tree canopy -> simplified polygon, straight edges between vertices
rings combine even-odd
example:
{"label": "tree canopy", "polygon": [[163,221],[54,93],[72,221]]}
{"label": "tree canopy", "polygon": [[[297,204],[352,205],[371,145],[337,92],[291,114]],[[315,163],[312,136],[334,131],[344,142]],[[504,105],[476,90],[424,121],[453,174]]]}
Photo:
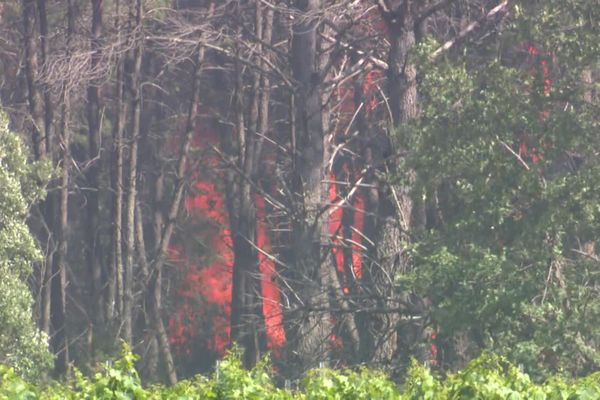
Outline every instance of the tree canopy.
{"label": "tree canopy", "polygon": [[32,272],[32,263],[40,259],[41,255],[26,223],[30,207],[44,195],[42,182],[48,178],[48,166],[28,162],[27,149],[17,135],[9,130],[8,121],[4,113],[0,113],[0,188],[0,263],[0,358],[0,363],[14,367],[19,374],[31,379],[36,378],[50,366],[51,356],[48,350],[48,338],[37,328],[32,315],[33,299],[26,281]]}

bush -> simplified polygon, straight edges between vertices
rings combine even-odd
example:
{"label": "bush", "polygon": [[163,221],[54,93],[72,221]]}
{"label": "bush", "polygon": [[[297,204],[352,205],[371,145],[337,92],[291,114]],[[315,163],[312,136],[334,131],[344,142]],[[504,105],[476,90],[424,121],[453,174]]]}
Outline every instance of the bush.
{"label": "bush", "polygon": [[314,370],[308,373],[300,388],[294,391],[276,388],[272,381],[268,363],[264,362],[252,371],[244,370],[238,354],[234,352],[225,358],[211,377],[199,376],[193,379],[183,381],[172,387],[156,386],[143,388],[134,366],[136,358],[125,345],[122,358],[112,365],[106,364],[101,372],[88,379],[76,371],[74,381],[63,385],[55,384],[45,388],[36,387],[28,383],[7,367],[0,367],[0,399],[87,400],[137,399],[142,400],[198,400],[202,399],[227,400],[241,399],[306,400],[385,400],[389,399],[408,400],[482,399],[589,400],[600,398],[600,373],[569,383],[556,377],[540,385],[534,384],[527,375],[501,357],[486,354],[473,361],[465,370],[441,380],[433,376],[430,371],[414,362],[407,376],[404,385],[398,386],[380,373],[363,369],[355,371]]}

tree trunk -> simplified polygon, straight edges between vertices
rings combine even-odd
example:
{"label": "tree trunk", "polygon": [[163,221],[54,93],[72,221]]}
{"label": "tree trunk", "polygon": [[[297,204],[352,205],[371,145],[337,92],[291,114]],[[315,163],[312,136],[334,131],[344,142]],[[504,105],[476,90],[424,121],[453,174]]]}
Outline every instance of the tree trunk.
{"label": "tree trunk", "polygon": [[[35,160],[46,159],[45,123],[43,109],[43,101],[38,82],[39,67],[38,62],[38,48],[36,39],[35,16],[36,9],[34,0],[23,0],[21,4],[24,28],[25,73],[28,92],[28,102],[31,119],[31,137]],[[51,293],[51,287],[50,282],[52,274],[52,255],[48,254],[40,266],[40,278],[39,282],[41,295],[40,303],[40,326],[43,332],[50,335]],[[52,251],[51,231],[42,232],[39,239],[43,243],[48,243],[48,250]],[[40,207],[41,218],[46,222],[47,208],[47,200]]]}
{"label": "tree trunk", "polygon": [[323,123],[317,50],[317,32],[318,22],[315,14],[321,10],[321,0],[309,0],[300,3],[299,11],[303,13],[297,19],[293,26],[291,57],[293,75],[298,85],[294,98],[295,144],[293,171],[295,185],[292,189],[293,203],[291,253],[292,282],[296,296],[300,297],[299,309],[288,317],[286,337],[296,349],[300,367],[305,370],[329,359],[331,324],[328,295],[330,270],[327,263],[331,262],[330,247],[322,244],[328,238],[327,213],[322,211],[323,205],[329,200],[327,186],[324,182],[329,179],[326,167],[328,159],[328,145],[323,130]]}
{"label": "tree trunk", "polygon": [[[109,272],[109,279],[107,287],[106,311],[107,319],[111,321],[114,319],[115,311],[121,316],[123,312],[123,300],[124,296],[123,281],[123,208],[124,183],[123,135],[126,117],[128,113],[128,102],[124,101],[124,61],[122,57],[118,57],[116,61],[115,106],[115,119],[113,123],[113,142],[112,155],[113,159],[112,182],[112,191],[114,195],[112,209],[112,242],[113,246],[112,263]],[[115,7],[116,11],[115,23],[117,34],[117,42],[121,40],[120,4],[118,0]]]}
{"label": "tree trunk", "polygon": [[[231,320],[231,340],[238,343],[244,349],[244,363],[247,368],[252,368],[260,359],[260,354],[266,350],[266,341],[261,292],[261,274],[256,246],[256,210],[254,202],[255,194],[248,179],[254,179],[256,172],[256,163],[259,159],[258,148],[258,126],[265,126],[264,118],[268,113],[268,104],[261,103],[262,73],[258,71],[253,72],[252,89],[248,122],[246,127],[244,116],[244,95],[242,69],[237,59],[235,63],[236,83],[236,137],[237,165],[243,175],[232,171],[235,176],[229,179],[235,184],[229,186],[227,193],[234,254]],[[263,40],[263,4],[255,2],[255,34],[258,41]],[[259,70],[264,66],[258,56],[256,63]],[[259,41],[256,51],[260,55],[263,50]]]}
{"label": "tree trunk", "polygon": [[68,93],[63,88],[60,130],[61,175],[60,182],[60,193],[58,223],[58,246],[53,265],[52,290],[52,322],[53,330],[52,343],[56,357],[55,364],[55,375],[61,376],[69,371],[69,350],[65,323],[66,319],[67,252],[68,234],[68,207],[70,172],[71,159],[69,150],[70,142],[70,132],[69,121],[70,115]]}
{"label": "tree trunk", "polygon": [[[102,326],[104,319],[104,310],[102,306],[102,275],[100,258],[98,252],[99,219],[100,159],[101,155],[100,142],[100,108],[99,83],[92,80],[87,89],[88,150],[89,164],[86,176],[88,186],[92,189],[86,193],[87,218],[86,237],[87,241],[86,258],[91,277],[90,284],[92,318],[93,326]],[[102,0],[91,0],[92,9],[91,42],[91,51],[90,64],[92,70],[97,70],[101,55],[102,14],[103,10]]]}
{"label": "tree trunk", "polygon": [[45,125],[43,107],[43,101],[38,82],[38,75],[39,71],[38,60],[38,48],[36,38],[35,19],[35,0],[22,0],[22,9],[24,28],[25,71],[28,90],[28,98],[29,108],[32,120],[32,141],[34,152],[34,156],[36,160],[43,159],[46,155]]}
{"label": "tree trunk", "polygon": [[[56,356],[54,372],[58,377],[69,372],[69,351],[68,336],[66,330],[66,302],[67,268],[68,219],[69,184],[71,159],[69,154],[71,133],[69,124],[70,116],[70,94],[68,88],[68,83],[66,79],[62,84],[61,102],[60,143],[59,147],[61,163],[60,167],[61,171],[59,199],[59,210],[57,219],[58,241],[58,247],[53,264],[52,289],[52,311],[51,318],[53,329],[53,334],[50,339]],[[71,54],[72,38],[74,30],[73,0],[68,0],[67,13],[67,59]]]}
{"label": "tree trunk", "polygon": [[[388,202],[392,207],[385,207],[379,199],[368,198],[370,208],[378,211],[373,238],[376,263],[369,264],[369,275],[373,292],[377,294],[379,307],[398,310],[401,304],[406,304],[410,299],[410,295],[394,293],[392,278],[408,268],[409,262],[405,254],[405,250],[410,240],[409,232],[415,228],[415,222],[422,223],[423,205],[413,203],[409,186],[399,185],[390,185],[389,189]],[[412,121],[418,116],[416,67],[410,58],[410,53],[416,44],[415,25],[418,12],[416,2],[408,0],[394,6],[385,1],[379,0],[379,8],[389,30],[390,42],[387,77],[392,121],[392,125],[398,135],[399,127]],[[412,353],[422,360],[425,356],[420,346],[420,331],[422,327],[420,323],[409,322],[403,328],[399,338],[400,316],[399,312],[384,312],[373,316],[373,329],[376,334],[374,342],[374,359],[376,363],[389,364],[397,355],[399,342],[401,341],[406,354]],[[395,151],[405,155],[408,139],[403,137],[391,137]],[[414,171],[408,170],[400,171],[410,182],[414,181]],[[397,162],[401,169],[404,165],[406,156],[401,156]],[[392,209],[391,214],[386,209]]]}
{"label": "tree trunk", "polygon": [[133,20],[135,36],[133,40],[133,53],[131,68],[127,82],[131,101],[131,129],[129,141],[129,175],[127,187],[126,224],[125,260],[123,286],[123,303],[122,324],[123,328],[122,337],[127,343],[132,344],[133,340],[133,335],[134,279],[133,275],[135,243],[135,210],[137,193],[138,155],[138,147],[140,134],[141,112],[141,96],[140,79],[143,47],[142,24],[142,0],[136,0],[133,12]]}
{"label": "tree trunk", "polygon": [[[48,50],[48,25],[45,0],[37,0],[37,4],[39,20],[40,34],[40,57],[41,65],[45,65],[47,60]],[[52,143],[52,132],[53,116],[52,101],[50,91],[46,88],[44,88],[44,139],[46,150],[49,154],[53,154]]]}

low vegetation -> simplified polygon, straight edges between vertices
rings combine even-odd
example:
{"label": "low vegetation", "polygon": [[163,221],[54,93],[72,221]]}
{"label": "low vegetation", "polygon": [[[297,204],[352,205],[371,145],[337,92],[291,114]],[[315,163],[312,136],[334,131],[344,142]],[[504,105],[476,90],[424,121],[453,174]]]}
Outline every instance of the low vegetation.
{"label": "low vegetation", "polygon": [[542,384],[536,384],[516,367],[502,358],[494,355],[484,355],[473,361],[461,372],[441,378],[436,377],[430,370],[414,362],[402,385],[397,385],[381,373],[363,369],[338,371],[329,369],[311,370],[301,382],[291,385],[287,381],[283,389],[274,383],[273,377],[276,373],[266,360],[250,371],[243,368],[238,354],[232,352],[220,363],[211,377],[200,376],[182,381],[171,387],[159,386],[143,387],[134,365],[137,358],[125,347],[121,358],[113,364],[106,363],[100,372],[91,377],[85,377],[76,370],[73,379],[65,384],[54,384],[44,387],[34,386],[21,378],[10,368],[0,366],[0,399],[44,399],[48,400],[69,399],[158,399],[188,400],[199,399],[324,399],[433,399],[538,399],[600,399],[600,374],[596,374],[574,381],[568,381],[555,377]]}

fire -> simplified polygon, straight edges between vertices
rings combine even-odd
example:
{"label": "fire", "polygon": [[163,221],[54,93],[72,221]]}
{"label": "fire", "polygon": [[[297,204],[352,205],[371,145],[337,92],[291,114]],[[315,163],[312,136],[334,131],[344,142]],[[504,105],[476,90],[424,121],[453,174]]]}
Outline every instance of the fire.
{"label": "fire", "polygon": [[[232,240],[225,203],[225,198],[219,183],[224,178],[217,173],[210,178],[196,173],[193,193],[185,200],[185,208],[192,221],[202,226],[198,240],[213,254],[199,259],[195,256],[182,257],[186,249],[171,250],[184,260],[182,268],[182,282],[177,291],[176,308],[169,320],[169,333],[171,343],[178,355],[191,354],[191,348],[200,341],[204,347],[221,355],[230,344],[230,325],[233,263]],[[332,251],[345,294],[349,296],[352,280],[360,280],[362,275],[362,235],[365,205],[360,189],[349,198],[345,204],[332,212],[328,224],[333,246]],[[259,265],[262,277],[261,286],[263,301],[263,312],[268,347],[276,355],[285,343],[286,339],[283,323],[283,316],[275,262],[268,256],[273,252],[272,243],[277,243],[277,238],[273,236],[267,222],[268,211],[263,196],[255,195],[257,241],[256,245],[259,249]],[[358,106],[355,102],[353,82],[350,82],[337,89],[334,94],[341,102],[341,121],[340,128],[336,135],[345,135],[344,126],[350,124]],[[378,90],[377,82],[383,77],[380,71],[367,71],[360,85],[365,101],[363,111],[367,117],[374,117],[375,110],[379,107],[376,94]],[[220,145],[218,134],[205,126],[199,126],[194,145],[198,149],[209,152],[211,147]],[[214,154],[202,158],[199,170],[219,171],[221,160]],[[335,204],[352,188],[344,187],[344,191],[334,182],[329,185],[329,200]],[[374,29],[373,25],[382,22],[376,20],[378,13],[373,12],[363,28],[367,31]],[[343,173],[350,181],[357,181],[356,172],[347,164]],[[351,226],[344,226],[344,212],[351,212]],[[210,326],[208,337],[198,335],[206,330],[206,325]],[[338,177],[333,172],[330,179],[335,182]],[[265,154],[264,157],[271,157],[275,160],[274,154]]]}

